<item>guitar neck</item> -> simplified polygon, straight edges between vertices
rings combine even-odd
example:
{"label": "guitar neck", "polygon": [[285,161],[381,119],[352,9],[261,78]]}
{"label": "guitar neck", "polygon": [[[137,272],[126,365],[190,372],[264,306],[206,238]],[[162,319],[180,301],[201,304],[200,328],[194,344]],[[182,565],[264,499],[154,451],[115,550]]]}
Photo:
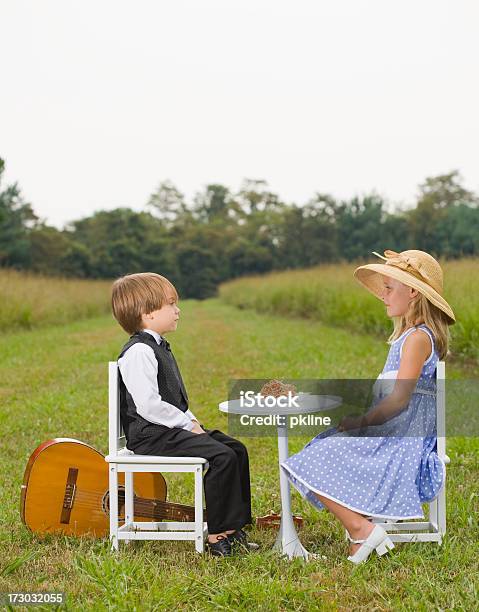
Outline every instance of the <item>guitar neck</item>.
{"label": "guitar neck", "polygon": [[[148,499],[134,496],[134,513],[135,515],[156,520],[185,521],[195,521],[195,516],[194,507],[187,505],[163,501],[155,499]],[[119,490],[119,505],[124,507],[124,492]]]}

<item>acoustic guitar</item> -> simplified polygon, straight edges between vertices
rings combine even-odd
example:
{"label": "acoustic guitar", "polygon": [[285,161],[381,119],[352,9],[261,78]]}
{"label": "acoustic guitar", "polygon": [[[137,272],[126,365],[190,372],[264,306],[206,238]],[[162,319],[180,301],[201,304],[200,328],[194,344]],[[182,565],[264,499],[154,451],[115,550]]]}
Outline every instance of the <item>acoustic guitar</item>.
{"label": "acoustic guitar", "polygon": [[[100,537],[109,534],[109,489],[108,466],[104,459],[104,455],[91,446],[78,440],[66,438],[57,438],[43,443],[35,449],[28,461],[21,490],[21,521],[31,530],[38,533],[61,533],[69,535],[89,535]],[[166,502],[167,486],[164,477],[159,473],[136,473],[134,477],[134,521],[194,521],[194,506]],[[119,487],[118,500],[120,513],[124,513],[124,481],[123,474],[119,474]]]}

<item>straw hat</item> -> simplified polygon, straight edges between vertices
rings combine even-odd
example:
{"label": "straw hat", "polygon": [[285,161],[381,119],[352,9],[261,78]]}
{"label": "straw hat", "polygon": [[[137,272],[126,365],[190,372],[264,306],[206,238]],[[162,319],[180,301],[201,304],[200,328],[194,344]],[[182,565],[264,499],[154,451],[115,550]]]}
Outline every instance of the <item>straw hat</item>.
{"label": "straw hat", "polygon": [[443,274],[439,263],[428,253],[418,250],[409,250],[398,253],[387,249],[384,253],[385,257],[373,252],[387,263],[363,265],[357,268],[354,273],[355,278],[378,298],[382,299],[383,291],[383,276],[391,277],[417,290],[447,315],[449,324],[455,324],[455,316],[450,306],[442,296],[443,290]]}

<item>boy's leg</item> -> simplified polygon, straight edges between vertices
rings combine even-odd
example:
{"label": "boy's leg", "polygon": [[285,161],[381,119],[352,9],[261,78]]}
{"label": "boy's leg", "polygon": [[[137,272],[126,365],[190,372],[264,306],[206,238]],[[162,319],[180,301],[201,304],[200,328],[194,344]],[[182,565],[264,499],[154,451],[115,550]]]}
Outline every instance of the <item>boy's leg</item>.
{"label": "boy's leg", "polygon": [[252,523],[251,508],[251,500],[250,477],[249,460],[247,448],[242,442],[218,430],[205,430],[211,438],[227,446],[233,450],[237,457],[240,476],[241,488],[241,494],[243,505],[244,525]]}
{"label": "boy's leg", "polygon": [[142,439],[137,439],[134,445],[128,445],[135,453],[170,456],[181,456],[204,457],[209,463],[209,468],[204,477],[204,487],[207,511],[207,521],[209,533],[220,533],[230,530],[240,529],[251,519],[250,515],[246,516],[244,503],[242,497],[242,483],[240,475],[239,462],[236,452],[229,446],[215,439],[208,434],[195,434],[179,428],[168,428],[164,426],[151,424],[142,430]]}

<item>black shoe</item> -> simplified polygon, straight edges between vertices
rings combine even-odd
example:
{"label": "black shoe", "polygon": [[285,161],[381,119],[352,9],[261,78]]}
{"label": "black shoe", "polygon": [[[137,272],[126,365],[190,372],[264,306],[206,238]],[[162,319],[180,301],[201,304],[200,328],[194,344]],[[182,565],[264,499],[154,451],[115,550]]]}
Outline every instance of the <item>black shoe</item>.
{"label": "black shoe", "polygon": [[244,530],[240,529],[228,535],[228,539],[232,546],[237,546],[249,551],[250,550],[257,550],[260,546],[257,544],[252,542],[248,542],[247,535]]}
{"label": "black shoe", "polygon": [[229,537],[220,536],[218,540],[214,543],[208,542],[208,548],[211,555],[216,556],[220,556],[224,557],[233,555],[232,546]]}

